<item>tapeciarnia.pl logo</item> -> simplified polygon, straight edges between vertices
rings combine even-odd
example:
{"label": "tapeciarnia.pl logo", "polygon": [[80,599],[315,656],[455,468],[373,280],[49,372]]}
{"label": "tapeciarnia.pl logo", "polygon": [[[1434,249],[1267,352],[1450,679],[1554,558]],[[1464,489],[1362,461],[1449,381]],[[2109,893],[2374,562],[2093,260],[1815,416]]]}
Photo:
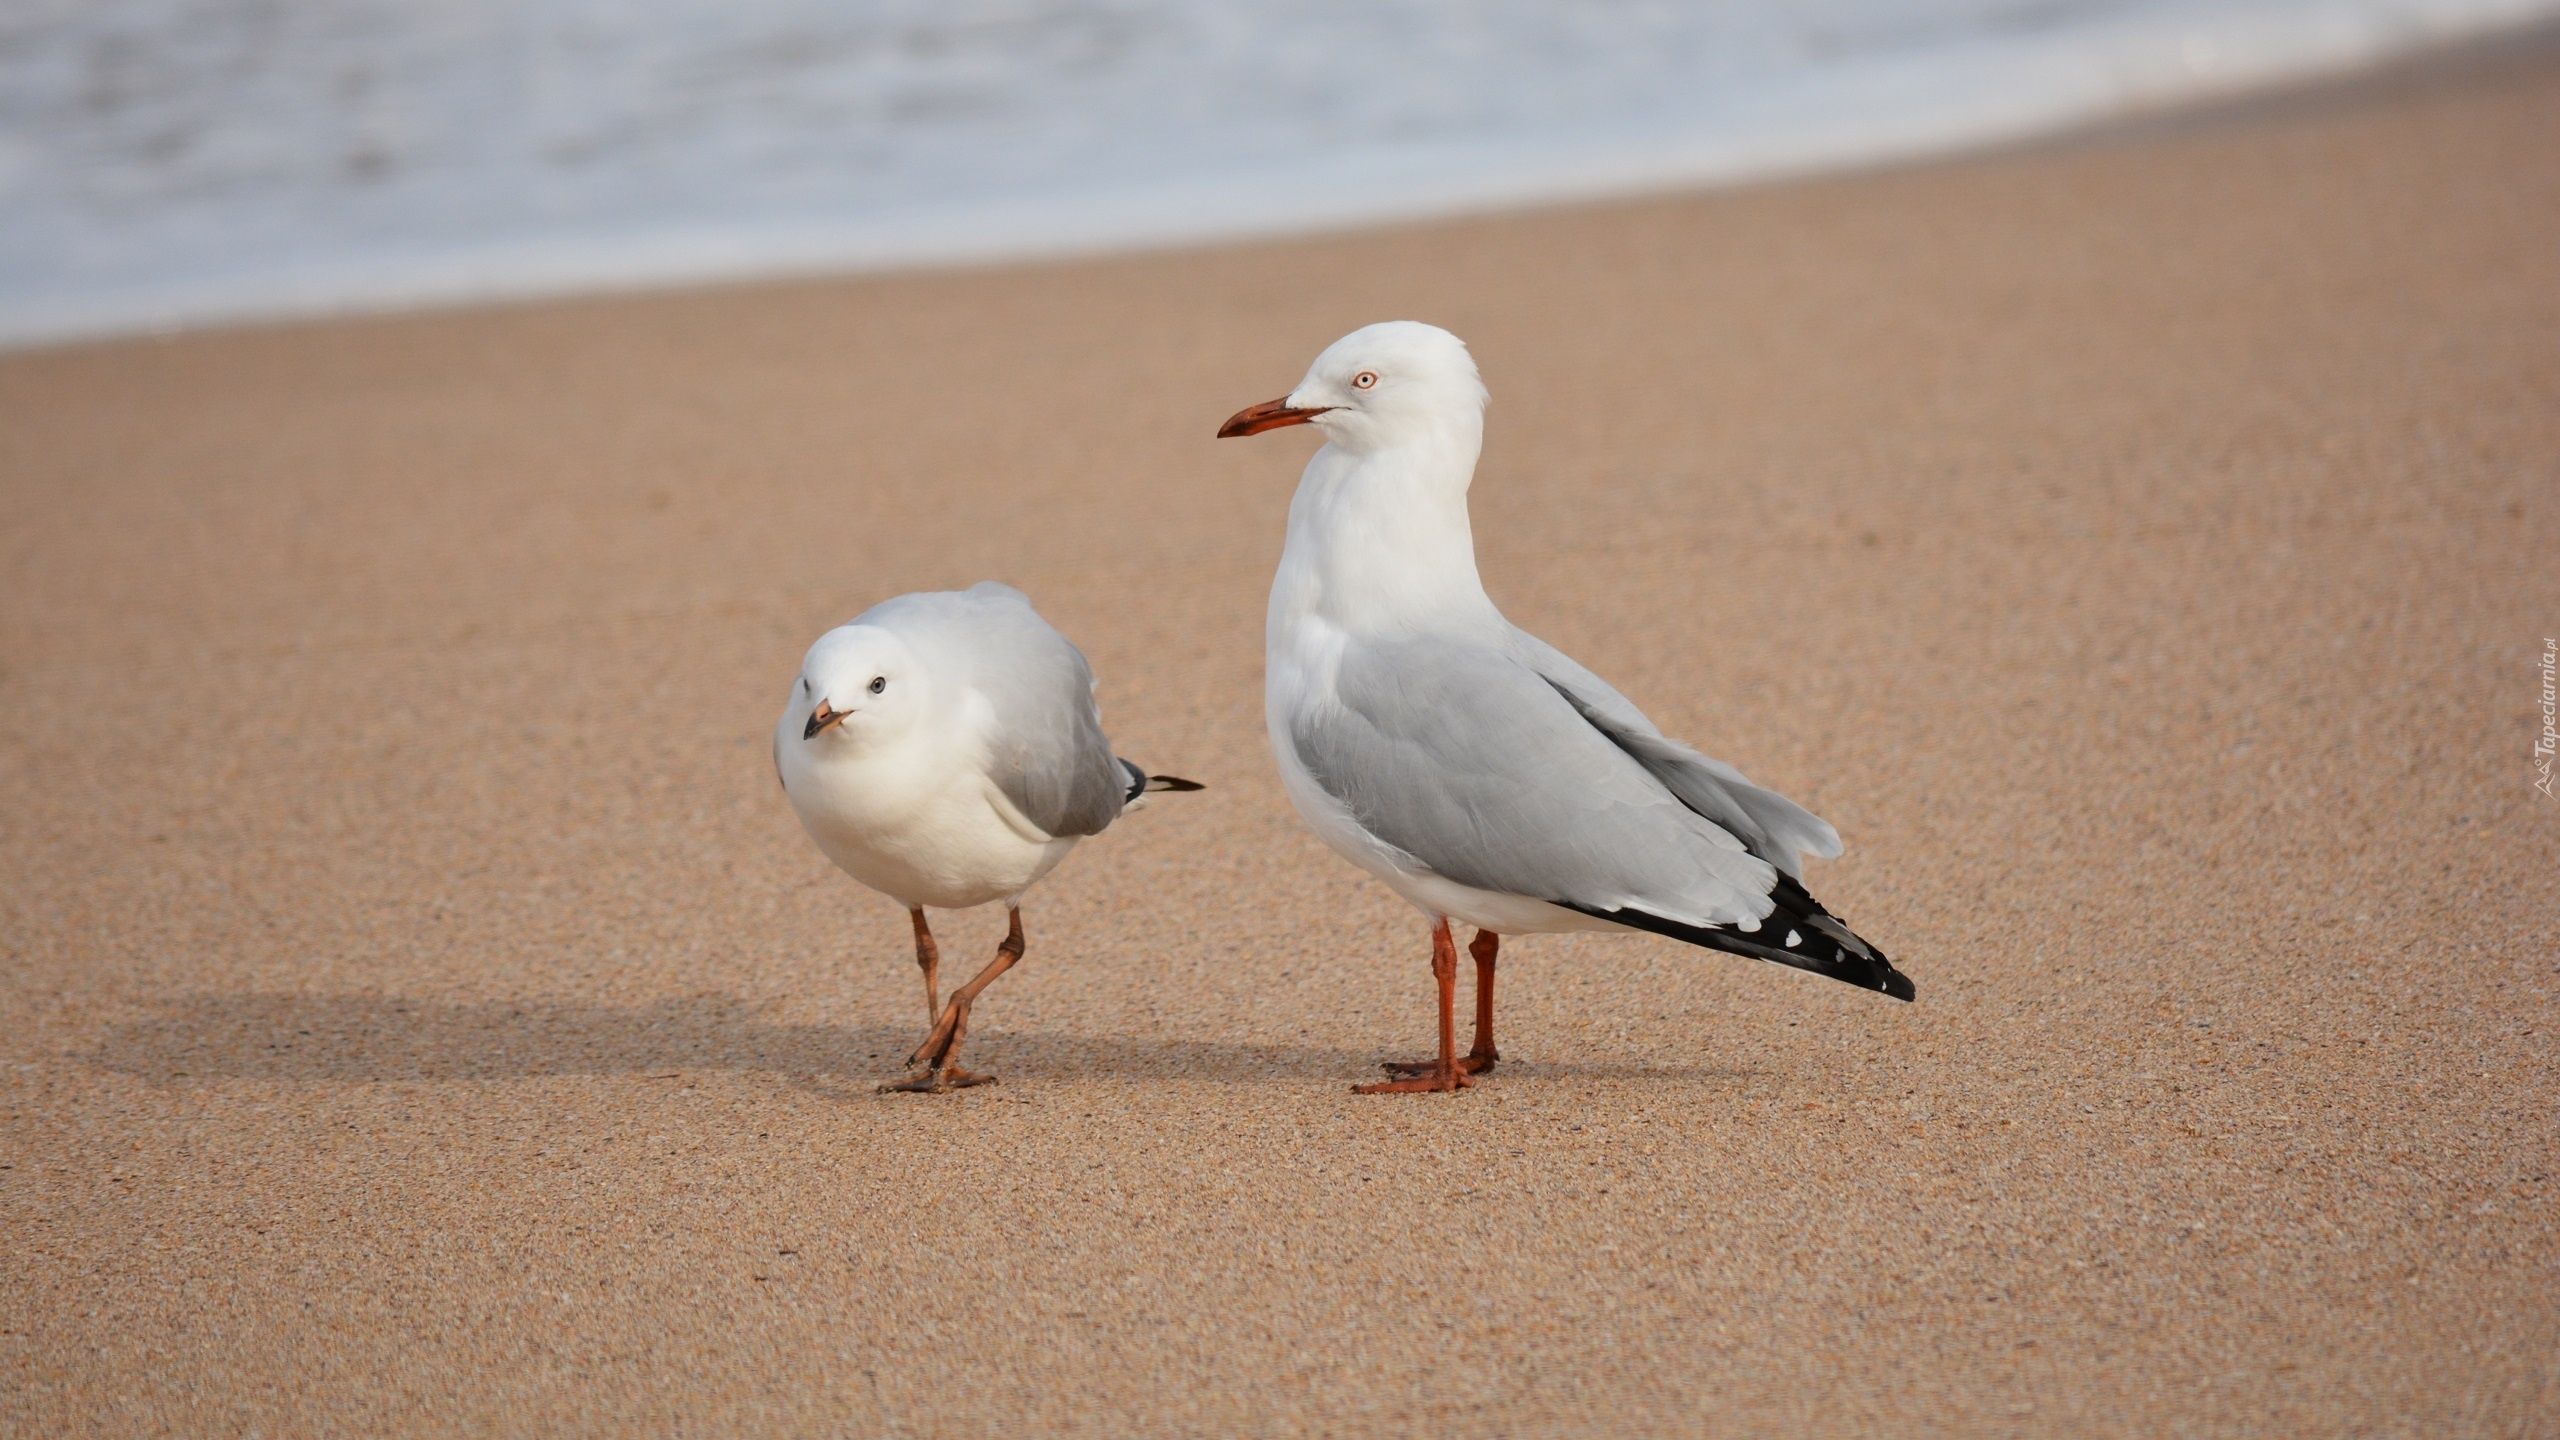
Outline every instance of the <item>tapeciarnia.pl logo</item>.
{"label": "tapeciarnia.pl logo", "polygon": [[2560,637],[2546,637],[2544,650],[2540,657],[2541,683],[2539,701],[2541,728],[2534,747],[2534,766],[2537,773],[2534,788],[2548,799],[2554,796],[2554,750],[2560,750],[2560,728],[2555,728],[2555,721],[2560,721]]}

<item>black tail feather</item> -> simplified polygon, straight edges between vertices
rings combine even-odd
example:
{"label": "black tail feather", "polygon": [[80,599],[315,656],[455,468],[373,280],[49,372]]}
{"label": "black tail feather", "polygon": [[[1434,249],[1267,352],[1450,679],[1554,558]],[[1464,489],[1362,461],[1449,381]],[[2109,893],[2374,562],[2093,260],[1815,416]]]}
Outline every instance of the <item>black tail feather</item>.
{"label": "black tail feather", "polygon": [[1198,791],[1205,788],[1202,784],[1178,777],[1158,775],[1151,776],[1133,762],[1123,758],[1115,757],[1124,774],[1124,804],[1137,799],[1141,794],[1149,792],[1179,792]]}
{"label": "black tail feather", "polygon": [[1781,873],[1771,896],[1776,908],[1752,933],[1725,927],[1701,927],[1632,909],[1604,910],[1571,902],[1557,902],[1580,913],[1712,949],[1786,965],[1909,1002],[1916,998],[1916,989],[1909,977],[1895,969],[1886,955],[1856,935],[1823,907],[1794,878]]}

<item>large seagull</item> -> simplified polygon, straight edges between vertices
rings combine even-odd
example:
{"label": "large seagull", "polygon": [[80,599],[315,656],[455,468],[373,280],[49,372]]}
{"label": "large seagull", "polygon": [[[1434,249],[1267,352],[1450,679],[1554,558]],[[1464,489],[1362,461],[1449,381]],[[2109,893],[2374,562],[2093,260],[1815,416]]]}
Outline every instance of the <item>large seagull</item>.
{"label": "large seagull", "polygon": [[[1804,889],[1801,856],[1841,854],[1835,829],[1797,804],[1663,734],[1631,702],[1580,664],[1507,621],[1482,589],[1467,509],[1488,395],[1463,341],[1436,326],[1402,321],[1368,325],[1327,347],[1289,396],[1242,410],[1219,429],[1221,439],[1308,423],[1326,437],[1297,486],[1267,618],[1266,722],[1284,786],[1297,811],[1328,845],[1418,907],[1430,923],[1441,1028],[1437,1060],[1387,1067],[1404,1078],[1355,1088],[1361,1093],[1452,1091],[1494,1067],[1493,988],[1501,933],[1633,929],[1812,972],[1909,1002],[1914,984]],[[1454,1053],[1455,920],[1475,926],[1476,1029],[1469,1054]]]}

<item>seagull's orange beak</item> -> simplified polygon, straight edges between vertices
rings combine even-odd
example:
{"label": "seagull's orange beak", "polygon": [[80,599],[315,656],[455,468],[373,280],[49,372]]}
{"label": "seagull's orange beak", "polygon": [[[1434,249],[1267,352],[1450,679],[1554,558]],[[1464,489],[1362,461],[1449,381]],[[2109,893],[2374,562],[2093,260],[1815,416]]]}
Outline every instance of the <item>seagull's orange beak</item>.
{"label": "seagull's orange beak", "polygon": [[1255,435],[1268,430],[1305,423],[1314,417],[1337,407],[1292,408],[1285,397],[1248,407],[1229,418],[1219,429],[1217,438],[1230,438]]}
{"label": "seagull's orange beak", "polygon": [[843,720],[851,712],[834,710],[827,701],[822,699],[812,712],[804,730],[804,740],[812,739],[818,734]]}

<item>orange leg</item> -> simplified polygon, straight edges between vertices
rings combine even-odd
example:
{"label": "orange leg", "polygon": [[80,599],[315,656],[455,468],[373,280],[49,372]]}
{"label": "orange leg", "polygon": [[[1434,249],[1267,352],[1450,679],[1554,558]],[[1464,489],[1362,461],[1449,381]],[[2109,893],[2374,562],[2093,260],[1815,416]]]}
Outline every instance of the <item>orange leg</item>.
{"label": "orange leg", "polygon": [[1432,971],[1438,991],[1440,1031],[1440,1060],[1426,1072],[1404,1079],[1352,1087],[1359,1094],[1446,1092],[1469,1087],[1472,1083],[1455,1056],[1454,1031],[1454,1002],[1456,947],[1445,918],[1436,922],[1432,932],[1433,948]]}
{"label": "orange leg", "polygon": [[[1475,1032],[1470,1052],[1456,1061],[1460,1070],[1473,1076],[1492,1072],[1500,1058],[1494,1037],[1494,992],[1499,935],[1480,928],[1468,949],[1476,965]],[[1390,1073],[1405,1076],[1430,1074],[1436,1062],[1389,1062],[1383,1064]]]}
{"label": "orange leg", "polygon": [[937,1022],[940,1010],[938,996],[938,948],[929,929],[924,910],[919,906],[911,911],[916,951],[916,961],[921,971],[926,994],[929,1027]]}
{"label": "orange leg", "polygon": [[992,961],[955,993],[930,1032],[906,1062],[914,1073],[907,1080],[881,1085],[881,1092],[935,1092],[995,1082],[996,1076],[961,1070],[950,1063],[966,1034],[972,1002],[989,985],[1021,959],[1026,947],[1019,909],[1009,910],[1009,931]]}

